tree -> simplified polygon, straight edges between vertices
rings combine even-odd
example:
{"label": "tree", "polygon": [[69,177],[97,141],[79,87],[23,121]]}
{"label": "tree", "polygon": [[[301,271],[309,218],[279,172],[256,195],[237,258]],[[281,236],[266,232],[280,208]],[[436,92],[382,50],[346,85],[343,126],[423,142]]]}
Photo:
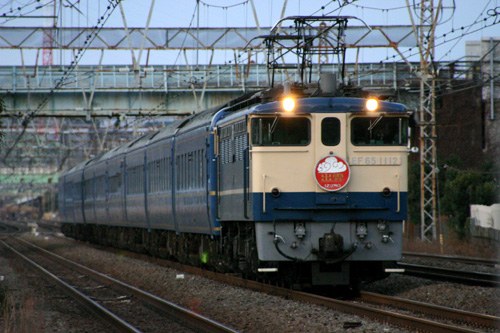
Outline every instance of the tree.
{"label": "tree", "polygon": [[476,204],[485,205],[490,205],[494,203],[496,190],[498,186],[492,172],[492,166],[487,164],[480,170],[463,170],[453,167],[448,166],[446,170],[444,189],[441,203],[442,205],[443,213],[447,214],[449,218],[449,225],[456,230],[459,236],[465,236],[467,232],[467,221],[470,216],[470,205]]}

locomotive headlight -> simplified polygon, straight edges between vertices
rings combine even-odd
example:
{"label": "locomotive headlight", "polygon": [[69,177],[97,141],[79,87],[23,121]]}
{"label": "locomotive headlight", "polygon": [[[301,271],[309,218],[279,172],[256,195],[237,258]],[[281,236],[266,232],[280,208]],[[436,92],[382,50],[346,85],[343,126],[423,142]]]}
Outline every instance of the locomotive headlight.
{"label": "locomotive headlight", "polygon": [[370,98],[366,100],[366,102],[365,106],[367,110],[371,112],[376,111],[379,107],[379,102],[377,99],[373,98]]}
{"label": "locomotive headlight", "polygon": [[294,111],[295,107],[295,99],[289,95],[282,100],[282,106],[284,110],[285,111],[290,113]]}

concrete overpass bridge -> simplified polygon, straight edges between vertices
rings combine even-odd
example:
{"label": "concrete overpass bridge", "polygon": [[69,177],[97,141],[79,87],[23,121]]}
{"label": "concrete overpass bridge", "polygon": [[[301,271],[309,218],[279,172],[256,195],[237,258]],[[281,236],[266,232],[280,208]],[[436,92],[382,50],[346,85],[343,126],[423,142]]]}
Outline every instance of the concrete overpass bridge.
{"label": "concrete overpass bridge", "polygon": [[[3,117],[16,117],[35,110],[37,117],[83,117],[88,119],[92,117],[129,116],[159,116],[184,115],[224,102],[228,99],[248,91],[257,90],[268,87],[267,65],[258,64],[236,65],[229,65],[177,66],[147,66],[136,70],[128,66],[80,66],[73,70],[70,75],[66,75],[67,68],[54,66],[26,67],[0,67],[0,89],[6,108]],[[370,64],[351,64],[347,66],[348,80],[351,84],[387,94],[393,94],[399,90],[412,86],[418,80],[406,63],[372,63]],[[320,72],[338,73],[337,65],[328,64],[313,66],[312,82],[318,81]],[[289,74],[285,71],[281,71],[275,80],[279,83],[287,80],[298,81],[295,73]],[[38,105],[48,94],[51,100],[42,107],[37,109]],[[449,77],[453,75],[446,66],[443,70],[442,77]],[[58,89],[53,89],[64,76],[65,78]]]}

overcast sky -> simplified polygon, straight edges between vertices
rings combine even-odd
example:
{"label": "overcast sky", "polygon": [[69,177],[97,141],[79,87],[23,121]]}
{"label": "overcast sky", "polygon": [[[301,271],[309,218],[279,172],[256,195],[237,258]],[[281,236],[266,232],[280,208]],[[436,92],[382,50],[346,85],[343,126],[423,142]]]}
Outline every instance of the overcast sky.
{"label": "overcast sky", "polygon": [[[123,27],[125,22],[130,27],[146,27],[152,2],[154,5],[150,19],[150,27],[249,27],[257,26],[249,0],[162,0],[146,0],[140,1],[122,0],[124,16],[117,6],[104,27]],[[436,34],[436,60],[444,61],[460,59],[465,56],[465,41],[493,37],[500,37],[500,0],[443,0],[444,8]],[[406,0],[361,0],[357,1],[297,0],[288,0],[284,15],[346,15],[358,17],[369,25],[411,25],[410,15],[406,6]],[[99,18],[105,11],[109,1],[85,0],[57,0],[56,12],[58,26],[69,27],[87,27],[96,25]],[[53,0],[0,0],[0,15],[11,15],[21,13],[25,15],[47,15],[54,11]],[[282,14],[284,0],[253,0],[260,26],[267,27],[274,25]],[[363,62],[378,62],[391,57],[397,53],[391,49],[374,50],[366,49],[360,52],[359,60]],[[53,19],[17,19],[0,19],[0,26],[52,26]],[[131,52],[110,52],[105,52],[103,64],[131,64]],[[149,59],[149,64],[184,64],[184,58],[172,54],[167,57],[152,53]],[[0,49],[0,56],[3,60],[1,65],[21,65],[20,51]],[[81,64],[97,64],[99,60],[95,52],[87,52],[80,61]],[[234,59],[234,54],[226,51],[218,54],[217,63],[224,63]],[[25,65],[34,65],[36,61],[35,53],[27,51],[23,54]],[[62,63],[70,62],[72,56],[68,53],[62,56]],[[61,62],[59,52],[54,52],[55,65]],[[199,63],[208,63],[208,55],[201,55]],[[348,63],[354,61],[354,51],[349,51]],[[41,9],[35,10],[32,4],[46,5]],[[339,3],[352,2],[340,9]],[[421,2],[416,0],[408,0],[410,4]],[[193,61],[191,53],[189,62]],[[416,56],[411,60],[419,60]],[[402,59],[396,56],[395,60]]]}

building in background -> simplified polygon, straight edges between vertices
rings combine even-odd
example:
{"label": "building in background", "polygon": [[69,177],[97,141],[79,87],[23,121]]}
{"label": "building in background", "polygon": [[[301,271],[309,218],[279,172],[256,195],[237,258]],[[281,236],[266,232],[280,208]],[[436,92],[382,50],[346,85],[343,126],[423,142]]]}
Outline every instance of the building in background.
{"label": "building in background", "polygon": [[[484,135],[483,149],[488,155],[492,157],[496,167],[495,169],[500,177],[500,75],[500,37],[482,39],[479,41],[470,41],[466,43],[466,54],[467,60],[476,61],[480,69],[480,77],[474,78],[482,88],[483,127]],[[500,193],[498,199],[500,200]]]}

